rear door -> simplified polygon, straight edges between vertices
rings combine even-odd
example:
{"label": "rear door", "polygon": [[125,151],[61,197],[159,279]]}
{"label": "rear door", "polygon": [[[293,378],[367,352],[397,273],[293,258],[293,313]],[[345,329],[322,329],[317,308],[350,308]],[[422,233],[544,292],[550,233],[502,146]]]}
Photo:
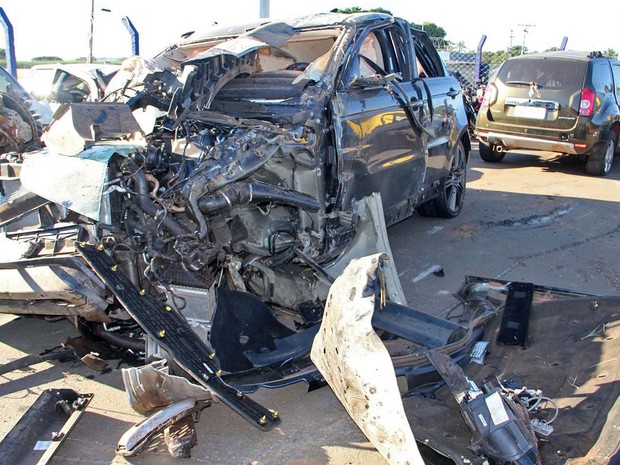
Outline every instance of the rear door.
{"label": "rear door", "polygon": [[[425,87],[430,97],[430,122],[432,129],[428,141],[428,154],[426,184],[428,185],[446,176],[450,165],[451,150],[460,131],[458,118],[456,113],[458,109],[462,108],[462,90],[457,80],[448,73],[436,50],[427,35],[421,31],[411,29],[414,47],[417,75],[414,80]],[[466,121],[465,117],[461,117],[461,121]]]}
{"label": "rear door", "polygon": [[559,130],[566,131],[575,128],[578,120],[581,92],[586,78],[587,61],[571,59],[553,58],[524,57],[507,60],[501,67],[495,80],[498,93],[498,101],[490,107],[488,116],[495,129],[501,130],[502,126],[512,133],[551,135]]}

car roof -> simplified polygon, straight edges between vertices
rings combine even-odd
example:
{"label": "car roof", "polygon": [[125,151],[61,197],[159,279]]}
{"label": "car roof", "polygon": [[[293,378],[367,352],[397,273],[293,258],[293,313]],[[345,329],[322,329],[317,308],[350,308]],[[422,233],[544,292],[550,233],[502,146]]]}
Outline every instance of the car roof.
{"label": "car roof", "polygon": [[275,19],[269,18],[258,21],[233,25],[221,26],[215,26],[203,32],[198,33],[194,32],[188,33],[185,38],[178,42],[178,46],[186,45],[198,42],[220,38],[235,37],[244,33],[249,32],[256,28],[270,24],[284,23],[295,29],[317,28],[334,26],[346,26],[353,27],[380,20],[387,20],[393,18],[391,15],[371,12],[372,13],[353,13],[349,14],[337,13],[321,13],[297,18],[287,19]]}
{"label": "car roof", "polygon": [[510,60],[515,60],[542,59],[557,58],[584,61],[589,61],[595,58],[610,58],[604,56],[598,52],[578,51],[574,51],[554,51],[522,55],[510,58]]}

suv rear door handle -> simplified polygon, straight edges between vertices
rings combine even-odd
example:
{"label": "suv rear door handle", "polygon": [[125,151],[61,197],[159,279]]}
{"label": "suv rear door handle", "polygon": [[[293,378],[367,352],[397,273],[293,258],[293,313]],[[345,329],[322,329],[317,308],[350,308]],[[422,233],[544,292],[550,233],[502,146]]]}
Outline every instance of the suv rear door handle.
{"label": "suv rear door handle", "polygon": [[448,96],[454,98],[460,93],[460,90],[456,90],[452,88],[450,88],[450,89],[447,93]]}

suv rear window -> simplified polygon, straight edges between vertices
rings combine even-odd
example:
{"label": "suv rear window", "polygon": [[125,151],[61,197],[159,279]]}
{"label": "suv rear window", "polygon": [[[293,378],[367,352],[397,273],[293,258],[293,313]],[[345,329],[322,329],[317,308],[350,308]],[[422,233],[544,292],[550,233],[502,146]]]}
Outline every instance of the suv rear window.
{"label": "suv rear window", "polygon": [[516,59],[506,61],[499,71],[497,79],[507,85],[528,85],[535,82],[540,88],[561,89],[572,87],[576,87],[581,88],[584,81],[584,77],[587,65],[585,61],[564,60],[558,59],[551,60],[547,59],[533,59]]}

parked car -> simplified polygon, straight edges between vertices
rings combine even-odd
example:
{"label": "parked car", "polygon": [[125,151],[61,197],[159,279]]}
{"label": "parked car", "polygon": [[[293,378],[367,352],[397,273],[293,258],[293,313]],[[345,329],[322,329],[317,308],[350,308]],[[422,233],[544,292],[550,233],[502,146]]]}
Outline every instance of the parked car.
{"label": "parked car", "polygon": [[509,150],[527,149],[548,151],[579,156],[585,160],[585,170],[590,175],[605,176],[610,172],[614,155],[618,150],[620,127],[620,62],[596,52],[569,52],[563,51],[518,56],[508,59],[500,68],[494,79],[489,82],[476,124],[476,131],[480,141],[480,154],[482,159],[488,162],[500,162]]}
{"label": "parked car", "polygon": [[62,103],[93,101],[99,101],[105,94],[106,86],[110,80],[119,69],[119,65],[99,64],[90,65],[86,64],[43,64],[33,66],[22,80],[22,84],[37,100],[52,103],[56,107]]}

